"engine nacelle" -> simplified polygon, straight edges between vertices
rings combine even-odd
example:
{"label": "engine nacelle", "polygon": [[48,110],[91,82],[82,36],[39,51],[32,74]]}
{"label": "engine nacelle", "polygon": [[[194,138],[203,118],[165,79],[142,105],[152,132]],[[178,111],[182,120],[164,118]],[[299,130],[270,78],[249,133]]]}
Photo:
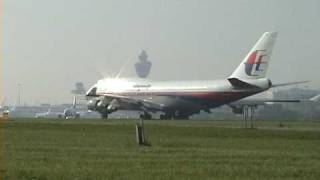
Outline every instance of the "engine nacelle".
{"label": "engine nacelle", "polygon": [[91,99],[87,102],[87,106],[88,110],[95,111],[97,111],[97,105],[99,102],[99,100],[95,98],[96,99]]}
{"label": "engine nacelle", "polygon": [[106,112],[111,113],[117,110],[118,110],[119,106],[120,106],[119,102],[115,99],[99,98],[92,98],[94,99],[90,99],[87,104],[88,109],[92,111],[96,111],[105,113]]}
{"label": "engine nacelle", "polygon": [[119,100],[113,99],[107,107],[107,111],[110,113],[111,113],[118,110],[120,106],[120,103],[117,101]]}

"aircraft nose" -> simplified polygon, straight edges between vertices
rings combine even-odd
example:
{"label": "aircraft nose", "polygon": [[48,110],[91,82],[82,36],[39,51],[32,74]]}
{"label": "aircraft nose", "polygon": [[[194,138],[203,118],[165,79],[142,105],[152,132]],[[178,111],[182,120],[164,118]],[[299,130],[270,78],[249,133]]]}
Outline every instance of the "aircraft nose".
{"label": "aircraft nose", "polygon": [[87,91],[86,96],[93,96],[93,97],[98,95],[96,94],[97,88],[95,84],[94,86],[93,86]]}

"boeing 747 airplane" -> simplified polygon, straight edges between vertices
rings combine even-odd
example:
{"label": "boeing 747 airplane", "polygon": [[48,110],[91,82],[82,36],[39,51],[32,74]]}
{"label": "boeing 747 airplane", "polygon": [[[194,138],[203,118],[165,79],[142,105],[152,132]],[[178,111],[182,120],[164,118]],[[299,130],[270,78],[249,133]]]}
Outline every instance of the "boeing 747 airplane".
{"label": "boeing 747 airplane", "polygon": [[[273,49],[277,36],[277,32],[266,32],[261,37],[232,74],[227,79],[216,81],[160,81],[158,82],[146,80],[114,79],[110,78],[102,79],[90,88],[86,95],[89,99],[88,104],[88,110],[97,111],[101,113],[103,118],[107,118],[110,113],[119,110],[136,110],[142,112],[140,117],[144,119],[150,119],[153,112],[162,112],[160,119],[185,119],[194,114],[200,113],[200,111],[210,112],[210,109],[218,107],[226,104],[232,107],[232,103],[240,102],[239,100],[265,91],[273,87],[290,85],[300,83],[300,82],[277,84],[272,84],[271,80],[266,77],[268,67]],[[276,102],[281,102],[281,100],[273,100]],[[271,99],[266,102],[272,102]]]}

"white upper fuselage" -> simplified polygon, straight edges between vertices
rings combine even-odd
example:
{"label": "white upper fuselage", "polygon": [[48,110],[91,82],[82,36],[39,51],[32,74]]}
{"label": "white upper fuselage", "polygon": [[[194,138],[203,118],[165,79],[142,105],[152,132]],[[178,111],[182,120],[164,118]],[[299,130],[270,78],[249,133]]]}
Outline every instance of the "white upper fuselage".
{"label": "white upper fuselage", "polygon": [[232,88],[229,82],[224,80],[216,81],[154,81],[138,79],[101,79],[96,83],[97,90],[97,94],[100,95],[112,93],[118,93],[122,94],[131,93],[135,93],[139,94],[144,93],[163,93],[186,92],[201,92],[222,91],[231,90]]}
{"label": "white upper fuselage", "polygon": [[[116,93],[117,94],[132,94],[132,93],[140,95],[141,94],[151,94],[151,95],[159,93],[180,93],[189,92],[187,93],[196,92],[239,92],[239,90],[235,89],[229,82],[228,80],[216,80],[194,81],[153,81],[141,79],[115,79],[105,78],[107,79],[102,79],[97,82],[93,87],[97,87],[96,93],[97,95],[112,94]],[[262,80],[255,80],[255,84],[262,89],[265,90],[269,88],[268,82],[267,78]]]}

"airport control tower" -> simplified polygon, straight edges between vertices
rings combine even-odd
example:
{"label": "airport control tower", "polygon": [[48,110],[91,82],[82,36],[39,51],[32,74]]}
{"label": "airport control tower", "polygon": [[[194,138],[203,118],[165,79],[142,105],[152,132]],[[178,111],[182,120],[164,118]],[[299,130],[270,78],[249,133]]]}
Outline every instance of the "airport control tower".
{"label": "airport control tower", "polygon": [[75,89],[71,91],[72,94],[77,95],[82,95],[86,93],[86,91],[83,83],[82,82],[78,82],[76,83],[75,84]]}
{"label": "airport control tower", "polygon": [[138,58],[139,56],[139,62],[135,63],[135,68],[137,75],[141,78],[147,78],[148,74],[149,75],[152,64],[149,60],[148,62],[148,56],[145,50],[141,50],[143,51],[139,54]]}

